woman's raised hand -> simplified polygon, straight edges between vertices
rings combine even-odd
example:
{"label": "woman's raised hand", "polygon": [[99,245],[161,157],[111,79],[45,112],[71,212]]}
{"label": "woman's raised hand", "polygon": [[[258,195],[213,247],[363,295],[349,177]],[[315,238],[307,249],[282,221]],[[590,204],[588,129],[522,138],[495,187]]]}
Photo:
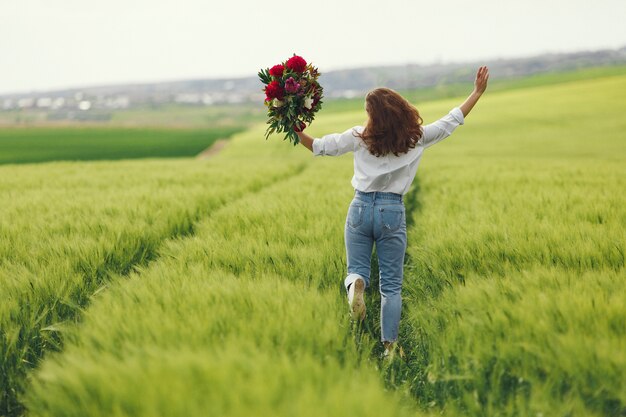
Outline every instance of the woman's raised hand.
{"label": "woman's raised hand", "polygon": [[479,94],[483,94],[486,89],[489,76],[489,71],[487,66],[482,66],[478,69],[474,83],[474,91]]}

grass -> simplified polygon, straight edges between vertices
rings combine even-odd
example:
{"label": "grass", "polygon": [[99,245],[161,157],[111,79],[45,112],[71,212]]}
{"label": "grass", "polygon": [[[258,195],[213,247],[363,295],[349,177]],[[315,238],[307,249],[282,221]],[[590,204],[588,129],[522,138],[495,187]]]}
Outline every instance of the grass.
{"label": "grass", "polygon": [[11,128],[0,131],[0,164],[13,163],[29,163],[61,160],[72,161],[132,159],[139,158],[175,157],[194,156],[212,144],[215,140],[229,137],[243,128],[183,129],[115,128],[101,127],[82,128],[78,127],[55,128],[47,127],[30,127],[28,128]]}
{"label": "grass", "polygon": [[[378,303],[375,275],[367,298],[369,314],[362,328],[351,327],[341,283],[345,274],[343,224],[350,196],[351,157],[315,158],[276,139],[264,142],[262,126],[235,137],[229,148],[206,165],[191,160],[68,163],[0,167],[2,178],[12,179],[1,191],[11,205],[0,212],[2,229],[13,230],[0,250],[4,265],[16,265],[0,276],[2,285],[13,282],[8,299],[18,301],[1,307],[2,330],[24,350],[49,353],[42,362],[25,363],[12,347],[2,352],[15,377],[2,384],[11,399],[19,398],[33,416],[132,415],[395,415],[618,416],[626,413],[625,305],[621,301],[624,288],[624,156],[624,120],[620,110],[626,94],[626,76],[608,76],[590,80],[489,93],[453,137],[427,151],[406,203],[411,209],[400,341],[407,358],[380,362]],[[362,123],[363,110],[321,115],[310,131],[316,135]],[[149,233],[155,233],[149,258],[103,264],[104,254],[142,248]],[[430,102],[418,108],[430,122],[459,101]],[[73,311],[46,315],[22,312],[25,306],[73,304]],[[75,276],[74,292],[82,303],[56,292],[69,276]],[[186,225],[184,234],[149,225],[167,221]],[[105,277],[99,285],[85,285],[94,269]],[[72,271],[70,260],[94,267]],[[105,188],[92,207],[93,189]],[[108,176],[97,175],[97,169],[107,169]]]}
{"label": "grass", "polygon": [[[104,290],[114,274],[125,275],[154,259],[158,248],[164,240],[193,233],[196,222],[228,201],[256,191],[270,183],[301,169],[300,161],[287,161],[279,166],[271,164],[276,155],[269,152],[253,160],[241,149],[231,159],[200,161],[186,159],[75,163],[61,162],[33,165],[8,165],[0,168],[0,193],[3,203],[0,215],[0,296],[3,301],[0,310],[0,387],[2,391],[1,414],[13,415],[20,407],[16,397],[22,392],[28,370],[36,366],[46,351],[59,349],[63,345],[58,328],[78,319],[94,294]],[[229,168],[240,158],[245,158],[245,163],[235,173]]]}

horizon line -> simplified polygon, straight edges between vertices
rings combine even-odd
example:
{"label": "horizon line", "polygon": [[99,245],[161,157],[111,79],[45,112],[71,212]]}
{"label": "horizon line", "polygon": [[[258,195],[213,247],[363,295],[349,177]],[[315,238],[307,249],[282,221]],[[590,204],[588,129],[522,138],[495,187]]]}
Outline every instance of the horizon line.
{"label": "horizon line", "polygon": [[[322,73],[329,73],[362,69],[408,66],[427,67],[443,65],[469,65],[481,61],[511,61],[528,59],[538,57],[565,55],[572,55],[582,53],[589,53],[611,51],[617,52],[626,49],[626,44],[623,46],[615,48],[580,49],[568,51],[550,52],[543,52],[531,54],[523,54],[510,57],[496,57],[484,58],[473,60],[452,60],[448,61],[439,59],[426,63],[407,62],[403,63],[386,63],[358,65],[332,68]],[[154,84],[160,84],[175,83],[189,81],[231,81],[242,80],[256,77],[256,74],[252,75],[241,75],[233,77],[214,76],[202,77],[181,77],[165,78],[141,81],[137,80],[131,80],[115,82],[109,82],[75,85],[28,90],[6,91],[0,91],[0,97],[31,94],[48,93],[85,89],[124,86],[142,86]]]}

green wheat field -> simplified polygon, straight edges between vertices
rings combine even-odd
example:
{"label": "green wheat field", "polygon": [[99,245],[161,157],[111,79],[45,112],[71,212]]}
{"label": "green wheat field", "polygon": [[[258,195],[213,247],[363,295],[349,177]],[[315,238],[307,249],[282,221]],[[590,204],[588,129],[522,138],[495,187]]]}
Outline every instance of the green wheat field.
{"label": "green wheat field", "polygon": [[[263,123],[234,134],[222,152],[204,160],[189,157],[198,150],[200,131],[190,132],[178,157],[34,163],[24,159],[2,159],[0,171],[0,416],[23,416],[626,416],[626,72],[624,68],[586,77],[546,78],[488,92],[453,136],[427,150],[406,201],[409,245],[406,258],[400,340],[404,355],[383,361],[379,339],[379,299],[376,267],[366,297],[368,316],[361,327],[351,323],[342,283],[346,273],[343,234],[346,211],[351,198],[352,156],[318,158],[275,137],[265,142]],[[314,136],[341,131],[365,121],[361,102],[329,105],[308,131]],[[415,102],[426,123],[436,120],[462,101],[460,97]],[[8,132],[0,134],[1,158],[9,153]],[[205,134],[206,142],[234,131]]]}

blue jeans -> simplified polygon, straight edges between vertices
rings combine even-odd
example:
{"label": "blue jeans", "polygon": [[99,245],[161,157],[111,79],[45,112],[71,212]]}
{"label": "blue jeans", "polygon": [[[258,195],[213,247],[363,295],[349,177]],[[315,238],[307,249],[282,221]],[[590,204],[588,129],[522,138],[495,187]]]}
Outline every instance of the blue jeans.
{"label": "blue jeans", "polygon": [[401,296],[401,291],[403,279],[403,267],[407,241],[406,234],[406,219],[405,208],[400,194],[379,192],[364,193],[357,190],[348,210],[345,228],[345,240],[346,246],[348,275],[344,282],[346,289],[360,276],[364,279],[366,287],[369,288],[372,249],[375,242],[378,258],[380,275],[379,286],[381,297],[381,341],[397,341],[402,301]]}

